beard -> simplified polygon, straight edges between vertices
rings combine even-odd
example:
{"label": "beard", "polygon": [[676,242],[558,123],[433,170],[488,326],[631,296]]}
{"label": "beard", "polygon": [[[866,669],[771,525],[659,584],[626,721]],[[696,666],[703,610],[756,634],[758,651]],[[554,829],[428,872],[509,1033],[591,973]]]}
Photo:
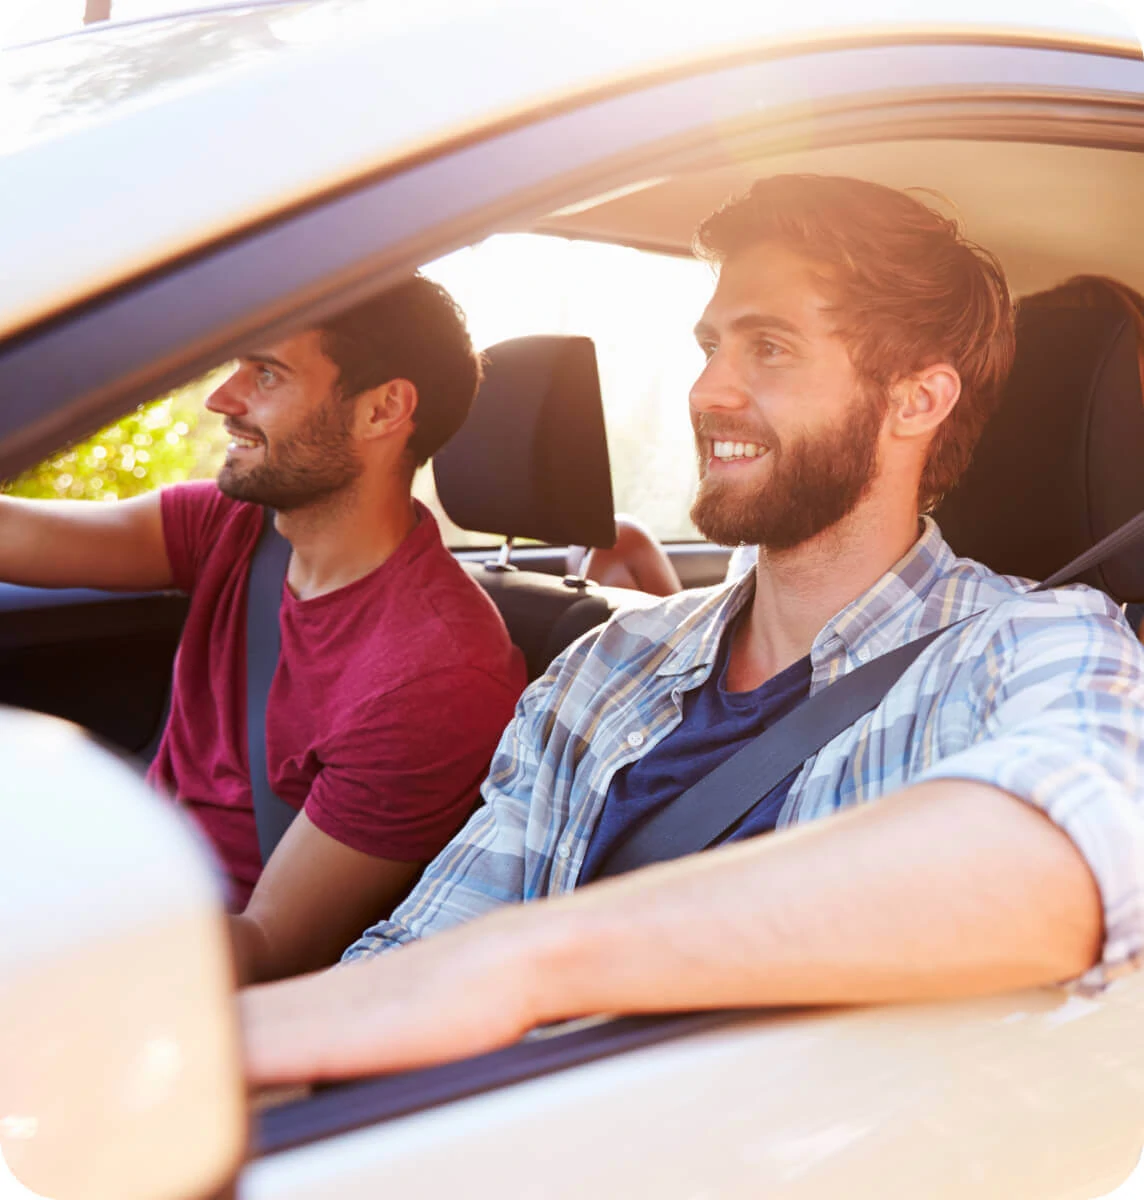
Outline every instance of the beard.
{"label": "beard", "polygon": [[218,489],[231,498],[258,504],[283,512],[289,512],[327,499],[351,486],[361,475],[361,463],[355,451],[351,434],[352,406],[333,396],[319,411],[312,413],[300,428],[271,445],[261,431],[229,422],[229,427],[237,432],[262,439],[264,451],[260,462],[244,468],[228,456],[217,478]]}
{"label": "beard", "polygon": [[[886,407],[884,396],[871,389],[858,392],[840,425],[812,435],[804,435],[783,446],[771,428],[734,428],[702,413],[695,429],[700,460],[700,486],[690,514],[697,529],[710,541],[724,545],[756,545],[774,551],[786,551],[803,544],[846,518],[868,491],[877,469],[877,444]],[[713,476],[706,466],[704,446],[712,439],[755,442],[768,447],[769,473],[763,480],[745,482]]]}

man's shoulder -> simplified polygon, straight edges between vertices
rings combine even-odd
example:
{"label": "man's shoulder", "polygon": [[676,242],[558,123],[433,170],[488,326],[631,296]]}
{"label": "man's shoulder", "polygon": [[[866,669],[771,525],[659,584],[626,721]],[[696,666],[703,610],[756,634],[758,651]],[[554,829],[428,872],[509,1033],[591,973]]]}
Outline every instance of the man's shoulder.
{"label": "man's shoulder", "polygon": [[593,677],[606,675],[614,671],[633,671],[653,669],[673,655],[697,651],[706,638],[717,635],[734,602],[732,594],[740,585],[721,585],[686,590],[647,604],[620,609],[604,624],[584,635],[557,662],[563,670],[584,672]]}
{"label": "man's shoulder", "polygon": [[222,492],[215,481],[210,479],[185,481],[165,485],[159,490],[160,502],[165,521],[180,522],[190,535],[216,540],[220,531],[227,527],[251,528],[261,524],[263,508],[259,505],[235,499]]}
{"label": "man's shoulder", "polygon": [[1098,589],[1082,584],[1073,584],[1036,591],[1036,581],[1020,577],[999,574],[976,560],[959,557],[926,596],[927,615],[940,611],[953,612],[960,616],[976,613],[989,614],[993,621],[1058,620],[1066,618],[1085,620],[1119,619],[1120,610],[1108,595]]}
{"label": "man's shoulder", "polygon": [[1079,659],[1088,659],[1107,651],[1128,662],[1140,657],[1140,647],[1117,606],[1105,592],[1080,583],[1036,591],[1032,580],[998,574],[974,560],[960,559],[927,596],[923,632],[967,618],[956,637],[960,654],[981,655],[983,662],[1012,657],[1049,656],[1063,664]]}
{"label": "man's shoulder", "polygon": [[262,521],[262,510],[260,506],[236,500],[223,494],[213,480],[198,480],[167,485],[159,491],[165,544],[174,574],[175,585],[182,590],[191,591],[197,589],[205,574],[227,573],[247,554],[253,550]]}
{"label": "man's shoulder", "polygon": [[379,652],[372,655],[374,684],[385,681],[387,689],[399,688],[431,676],[449,675],[486,676],[489,684],[519,692],[524,682],[523,668],[501,615],[489,596],[441,542],[435,524],[414,530],[416,541],[399,552],[392,569],[377,579],[375,587],[366,587],[355,603],[370,611],[370,619],[360,624],[359,640],[373,645]]}
{"label": "man's shoulder", "polygon": [[200,479],[170,483],[160,487],[160,495],[163,503],[170,503],[205,511],[216,510],[227,512],[245,511],[249,512],[260,511],[260,506],[232,498],[221,491],[214,479]]}
{"label": "man's shoulder", "polygon": [[470,634],[480,629],[509,638],[498,609],[488,593],[444,544],[435,525],[417,531],[418,545],[406,561],[399,565],[400,590],[405,594],[402,619],[411,624],[433,623],[441,636],[460,636],[464,626]]}
{"label": "man's shoulder", "polygon": [[684,635],[716,611],[736,585],[719,584],[707,587],[688,589],[657,600],[653,603],[622,609],[613,616],[606,627],[615,637],[649,638],[662,640],[674,632]]}

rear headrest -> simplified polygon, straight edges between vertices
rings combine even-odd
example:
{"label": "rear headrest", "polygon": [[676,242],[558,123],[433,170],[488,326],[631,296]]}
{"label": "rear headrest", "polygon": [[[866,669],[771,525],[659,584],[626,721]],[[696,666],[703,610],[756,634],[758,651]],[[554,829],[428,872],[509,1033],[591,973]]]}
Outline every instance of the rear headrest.
{"label": "rear headrest", "polygon": [[485,351],[485,376],[464,426],[433,458],[437,495],[450,518],[464,529],[513,537],[526,537],[559,545],[612,546],[616,537],[608,453],[593,340],[585,337],[531,336],[499,343]]}
{"label": "rear headrest", "polygon": [[[1041,309],[1031,307],[1018,312],[1016,358],[1003,401],[986,428],[964,477],[934,513],[944,535],[958,554],[980,560],[996,571],[1042,580],[1144,509],[1144,411],[1134,326],[1129,316],[1117,310]],[[1104,590],[1119,602],[1144,600],[1144,544],[1137,543],[1080,578]]]}

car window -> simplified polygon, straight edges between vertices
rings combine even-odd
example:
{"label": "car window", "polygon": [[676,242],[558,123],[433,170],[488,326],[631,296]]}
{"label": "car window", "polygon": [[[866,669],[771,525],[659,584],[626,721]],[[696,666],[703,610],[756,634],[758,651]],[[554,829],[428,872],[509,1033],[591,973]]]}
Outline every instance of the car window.
{"label": "car window", "polygon": [[[612,472],[615,509],[641,519],[663,542],[698,538],[688,516],[696,474],[686,394],[703,361],[690,332],[711,293],[710,268],[693,260],[605,244],[534,235],[500,235],[425,265],[423,272],[446,286],[465,310],[475,345],[484,348],[504,339],[536,333],[579,334],[592,337],[596,345]],[[143,406],[88,439],[53,456],[4,486],[10,494],[40,498],[113,499],[130,497],[164,484],[214,476],[222,463],[227,439],[220,417],[205,410],[202,403],[222,374],[216,372]],[[435,512],[447,543],[455,549],[490,544],[488,535],[463,531],[449,521],[434,493],[431,466],[420,470],[413,491]]]}
{"label": "car window", "polygon": [[228,439],[219,416],[204,409],[203,401],[229,368],[223,368],[141,407],[82,442],[75,443],[3,485],[4,493],[31,498],[105,500],[126,499],[165,484],[215,476],[223,460]]}
{"label": "car window", "polygon": [[[611,463],[615,509],[639,518],[663,541],[699,539],[688,515],[697,476],[687,401],[688,391],[703,363],[691,330],[709,298],[713,281],[710,267],[695,260],[600,243],[536,235],[498,235],[424,266],[422,272],[446,286],[465,311],[474,343],[483,348],[509,338],[534,334],[577,334],[592,337],[596,346]],[[433,498],[431,472],[425,470],[414,489],[443,518]],[[467,535],[445,523],[446,537],[454,547],[489,541]]]}

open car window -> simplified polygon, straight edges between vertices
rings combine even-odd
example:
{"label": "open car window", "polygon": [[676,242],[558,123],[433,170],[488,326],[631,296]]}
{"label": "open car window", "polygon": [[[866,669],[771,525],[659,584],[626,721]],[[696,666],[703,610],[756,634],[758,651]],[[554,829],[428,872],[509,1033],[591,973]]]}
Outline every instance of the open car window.
{"label": "open car window", "polygon": [[[541,235],[498,235],[425,265],[423,272],[446,287],[465,311],[475,346],[486,347],[506,339],[535,334],[586,335],[595,341],[607,431],[615,509],[643,521],[661,541],[695,540],[699,537],[688,516],[696,479],[694,444],[688,414],[688,392],[703,363],[691,331],[710,295],[713,277],[708,266],[696,260],[613,245]],[[432,493],[432,472],[423,470],[414,489],[442,520],[448,543],[454,547],[489,544],[489,537],[464,533],[447,521]]]}
{"label": "open car window", "polygon": [[[696,475],[687,397],[702,360],[691,332],[713,286],[710,268],[695,260],[612,245],[540,235],[498,235],[425,265],[423,272],[447,287],[466,313],[474,344],[483,348],[509,338],[533,334],[582,334],[594,339],[599,364],[616,510],[639,518],[664,542],[699,538],[688,516]],[[8,485],[13,494],[49,498],[116,499],[189,478],[211,478],[218,472],[226,442],[220,416],[206,411],[202,404],[222,372],[214,372],[138,409],[85,441],[61,450]],[[497,539],[458,528],[448,518],[435,495],[431,467],[420,470],[414,491],[434,512],[452,548],[488,545]]]}

